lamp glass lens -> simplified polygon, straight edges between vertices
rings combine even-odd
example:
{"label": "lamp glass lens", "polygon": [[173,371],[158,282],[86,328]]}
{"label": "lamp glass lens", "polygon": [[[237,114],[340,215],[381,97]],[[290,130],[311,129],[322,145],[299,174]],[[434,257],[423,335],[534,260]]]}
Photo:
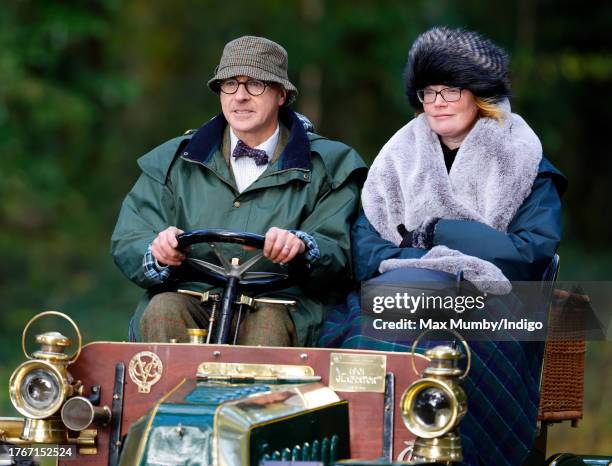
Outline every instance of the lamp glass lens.
{"label": "lamp glass lens", "polygon": [[56,377],[51,373],[42,369],[36,369],[25,376],[21,388],[21,393],[24,400],[29,406],[38,410],[42,410],[51,406],[57,399],[60,394],[60,389],[59,382]]}
{"label": "lamp glass lens", "polygon": [[417,394],[414,400],[413,411],[417,422],[427,429],[437,430],[445,427],[449,421],[452,415],[451,408],[451,401],[446,393],[438,388],[430,387]]}

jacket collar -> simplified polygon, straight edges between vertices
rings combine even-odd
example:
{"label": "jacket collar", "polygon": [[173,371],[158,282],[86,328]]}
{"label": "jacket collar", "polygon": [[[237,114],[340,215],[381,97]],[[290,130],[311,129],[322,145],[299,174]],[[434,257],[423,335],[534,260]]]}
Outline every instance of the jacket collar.
{"label": "jacket collar", "polygon": [[[291,109],[284,107],[279,110],[279,121],[288,128],[290,132],[289,138],[285,147],[279,158],[279,170],[285,170],[295,168],[307,170],[311,168],[311,161],[310,144],[306,131],[298,117]],[[187,159],[205,164],[209,163],[215,153],[220,147],[227,122],[222,112],[199,129],[180,154]]]}

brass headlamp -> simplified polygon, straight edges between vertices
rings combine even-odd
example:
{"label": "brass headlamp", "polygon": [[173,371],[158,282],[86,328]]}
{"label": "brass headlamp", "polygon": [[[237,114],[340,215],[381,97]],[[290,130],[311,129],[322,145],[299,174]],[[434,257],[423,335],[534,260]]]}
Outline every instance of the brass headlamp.
{"label": "brass headlamp", "polygon": [[[28,322],[22,334],[22,349],[28,360],[20,365],[13,373],[9,382],[9,392],[11,401],[17,411],[25,417],[23,428],[20,438],[24,441],[38,443],[59,443],[67,441],[68,435],[59,415],[59,411],[67,398],[80,393],[82,389],[80,383],[75,383],[66,367],[76,360],[80,353],[82,342],[80,331],[72,319],[60,312],[48,311],[37,315]],[[39,350],[29,354],[26,348],[26,341],[29,329],[36,320],[49,315],[59,316],[65,319],[74,327],[78,340],[78,348],[73,355],[66,354],[65,350],[71,346],[71,339],[57,332],[46,332],[36,336],[36,341],[40,346]]]}
{"label": "brass headlamp", "polygon": [[[425,352],[425,356],[430,360],[430,364],[424,371],[421,378],[409,386],[403,394],[400,404],[402,418],[406,426],[416,437],[410,461],[421,460],[436,462],[456,462],[462,460],[462,453],[458,425],[467,411],[467,397],[459,382],[466,377],[471,363],[471,355],[467,343],[461,338],[467,357],[467,366],[465,371],[458,367],[458,362],[463,356],[463,352],[449,346],[437,346]],[[419,340],[418,338],[413,345],[413,354]],[[412,358],[412,369],[418,374]]]}

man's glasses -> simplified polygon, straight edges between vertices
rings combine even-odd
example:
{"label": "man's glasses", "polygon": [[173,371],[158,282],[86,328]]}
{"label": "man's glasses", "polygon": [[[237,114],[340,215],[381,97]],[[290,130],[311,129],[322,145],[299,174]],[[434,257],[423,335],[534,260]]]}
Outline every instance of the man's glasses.
{"label": "man's glasses", "polygon": [[246,91],[253,96],[258,96],[264,93],[265,90],[268,85],[269,84],[260,80],[253,79],[249,79],[245,81],[239,81],[236,79],[226,79],[220,83],[220,89],[222,93],[229,94],[235,94],[241,84],[245,86]]}
{"label": "man's glasses", "polygon": [[461,88],[453,87],[450,87],[439,90],[441,91],[436,91],[432,89],[422,89],[417,91],[417,96],[421,103],[428,104],[434,103],[436,99],[438,94],[448,103],[453,102],[459,101],[461,97]]}

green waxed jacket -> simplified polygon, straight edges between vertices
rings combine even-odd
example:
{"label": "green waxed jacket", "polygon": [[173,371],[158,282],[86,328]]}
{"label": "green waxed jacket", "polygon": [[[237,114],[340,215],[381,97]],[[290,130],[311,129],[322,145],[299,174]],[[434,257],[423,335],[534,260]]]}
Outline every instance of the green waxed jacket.
{"label": "green waxed jacket", "polygon": [[[300,345],[314,345],[327,307],[339,299],[351,277],[350,227],[358,211],[360,190],[366,176],[366,165],[356,151],[343,144],[306,131],[295,113],[289,109],[282,109],[279,118],[288,135],[285,148],[254,183],[239,193],[226,159],[221,152],[221,144],[227,123],[222,115],[217,116],[191,135],[175,138],[157,147],[137,161],[143,173],[125,199],[111,241],[111,253],[116,264],[127,277],[147,291],[136,312],[132,327],[139,340],[139,322],[142,311],[153,294],[178,287],[175,281],[160,285],[144,277],[143,257],[147,249],[159,232],[172,225],[186,231],[205,228],[221,228],[263,234],[271,227],[304,231],[314,237],[322,255],[296,286],[265,296],[292,297],[298,300],[297,309],[291,313]],[[241,263],[255,253],[244,251],[239,245],[227,244],[222,246],[226,257],[238,257]],[[216,264],[217,260],[207,245],[197,245],[190,254]],[[251,270],[264,271],[280,271],[280,266],[263,259]],[[181,283],[179,287],[201,290],[209,289],[209,285],[198,283]]]}

